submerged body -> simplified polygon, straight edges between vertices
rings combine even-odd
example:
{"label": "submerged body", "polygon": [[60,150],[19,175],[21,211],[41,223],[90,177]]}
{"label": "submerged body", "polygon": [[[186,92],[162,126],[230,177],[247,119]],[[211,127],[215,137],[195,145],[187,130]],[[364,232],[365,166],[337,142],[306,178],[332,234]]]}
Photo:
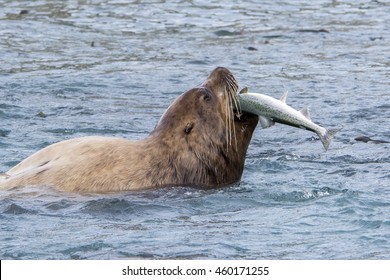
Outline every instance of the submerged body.
{"label": "submerged body", "polygon": [[249,93],[244,91],[244,92],[238,95],[239,109],[245,112],[248,112],[259,115],[260,121],[263,128],[267,128],[277,122],[296,127],[301,128],[315,132],[320,138],[320,139],[326,151],[327,150],[331,141],[338,130],[339,129],[330,129],[328,130],[312,122],[310,118],[308,109],[305,108],[299,112],[286,104],[287,92],[282,96],[280,100],[271,97],[260,93]]}
{"label": "submerged body", "polygon": [[156,127],[147,138],[135,141],[120,138],[92,136],[72,139],[53,144],[39,151],[27,158],[4,174],[0,175],[0,188],[9,188],[28,185],[49,185],[63,191],[76,192],[107,192],[153,188],[167,186],[181,186],[216,187],[232,184],[240,180],[243,170],[247,149],[258,120],[258,116],[247,113],[241,118],[236,117],[232,106],[238,86],[234,76],[225,68],[219,67],[214,70],[200,87],[193,88],[179,96],[169,107],[161,118]]}

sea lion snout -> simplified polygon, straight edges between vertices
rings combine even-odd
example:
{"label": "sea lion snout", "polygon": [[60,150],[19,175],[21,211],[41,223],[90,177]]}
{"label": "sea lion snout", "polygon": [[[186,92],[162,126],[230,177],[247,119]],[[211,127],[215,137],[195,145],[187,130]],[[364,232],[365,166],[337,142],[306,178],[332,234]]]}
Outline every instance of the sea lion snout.
{"label": "sea lion snout", "polygon": [[204,87],[209,89],[216,94],[220,94],[219,95],[223,94],[227,91],[236,94],[236,93],[238,89],[238,84],[234,76],[227,68],[222,67],[218,67],[212,71],[202,85]]}

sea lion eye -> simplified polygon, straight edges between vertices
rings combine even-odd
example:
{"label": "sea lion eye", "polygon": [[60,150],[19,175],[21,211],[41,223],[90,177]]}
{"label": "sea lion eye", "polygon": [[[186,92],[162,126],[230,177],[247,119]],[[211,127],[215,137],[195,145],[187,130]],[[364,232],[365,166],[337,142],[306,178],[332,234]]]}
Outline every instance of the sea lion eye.
{"label": "sea lion eye", "polygon": [[209,91],[205,91],[203,95],[203,99],[206,101],[210,101],[211,99],[211,95]]}

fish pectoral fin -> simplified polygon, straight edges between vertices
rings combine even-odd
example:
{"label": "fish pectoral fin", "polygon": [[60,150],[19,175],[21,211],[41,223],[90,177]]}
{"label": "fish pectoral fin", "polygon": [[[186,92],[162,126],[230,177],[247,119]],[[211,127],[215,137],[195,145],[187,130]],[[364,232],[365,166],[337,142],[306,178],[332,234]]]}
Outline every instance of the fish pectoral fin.
{"label": "fish pectoral fin", "polygon": [[242,89],[241,90],[239,93],[239,94],[243,94],[248,93],[249,89],[248,91],[248,87],[245,87]]}
{"label": "fish pectoral fin", "polygon": [[284,103],[286,103],[287,98],[288,94],[288,91],[285,91],[283,95],[281,96],[279,100]]}
{"label": "fish pectoral fin", "polygon": [[267,117],[263,116],[259,116],[259,120],[262,127],[263,128],[268,128],[274,125],[276,123],[273,120]]}
{"label": "fish pectoral fin", "polygon": [[304,106],[304,108],[300,110],[300,113],[304,116],[309,120],[311,120],[309,109],[310,108],[306,106],[305,108]]}

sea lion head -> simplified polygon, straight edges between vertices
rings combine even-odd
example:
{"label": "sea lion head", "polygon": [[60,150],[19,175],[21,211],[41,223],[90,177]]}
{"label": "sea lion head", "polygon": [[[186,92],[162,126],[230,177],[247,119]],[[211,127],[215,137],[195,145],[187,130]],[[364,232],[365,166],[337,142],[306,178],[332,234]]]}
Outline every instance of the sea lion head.
{"label": "sea lion head", "polygon": [[175,169],[174,173],[177,178],[177,184],[186,185],[193,185],[211,187],[227,185],[239,181],[242,175],[247,149],[254,130],[258,122],[258,116],[244,112],[236,113],[235,107],[238,84],[232,73],[227,68],[219,67],[210,73],[206,80],[199,86],[186,91],[171,104],[161,118],[155,129],[151,134],[151,138],[159,139],[164,155],[168,157]]}

